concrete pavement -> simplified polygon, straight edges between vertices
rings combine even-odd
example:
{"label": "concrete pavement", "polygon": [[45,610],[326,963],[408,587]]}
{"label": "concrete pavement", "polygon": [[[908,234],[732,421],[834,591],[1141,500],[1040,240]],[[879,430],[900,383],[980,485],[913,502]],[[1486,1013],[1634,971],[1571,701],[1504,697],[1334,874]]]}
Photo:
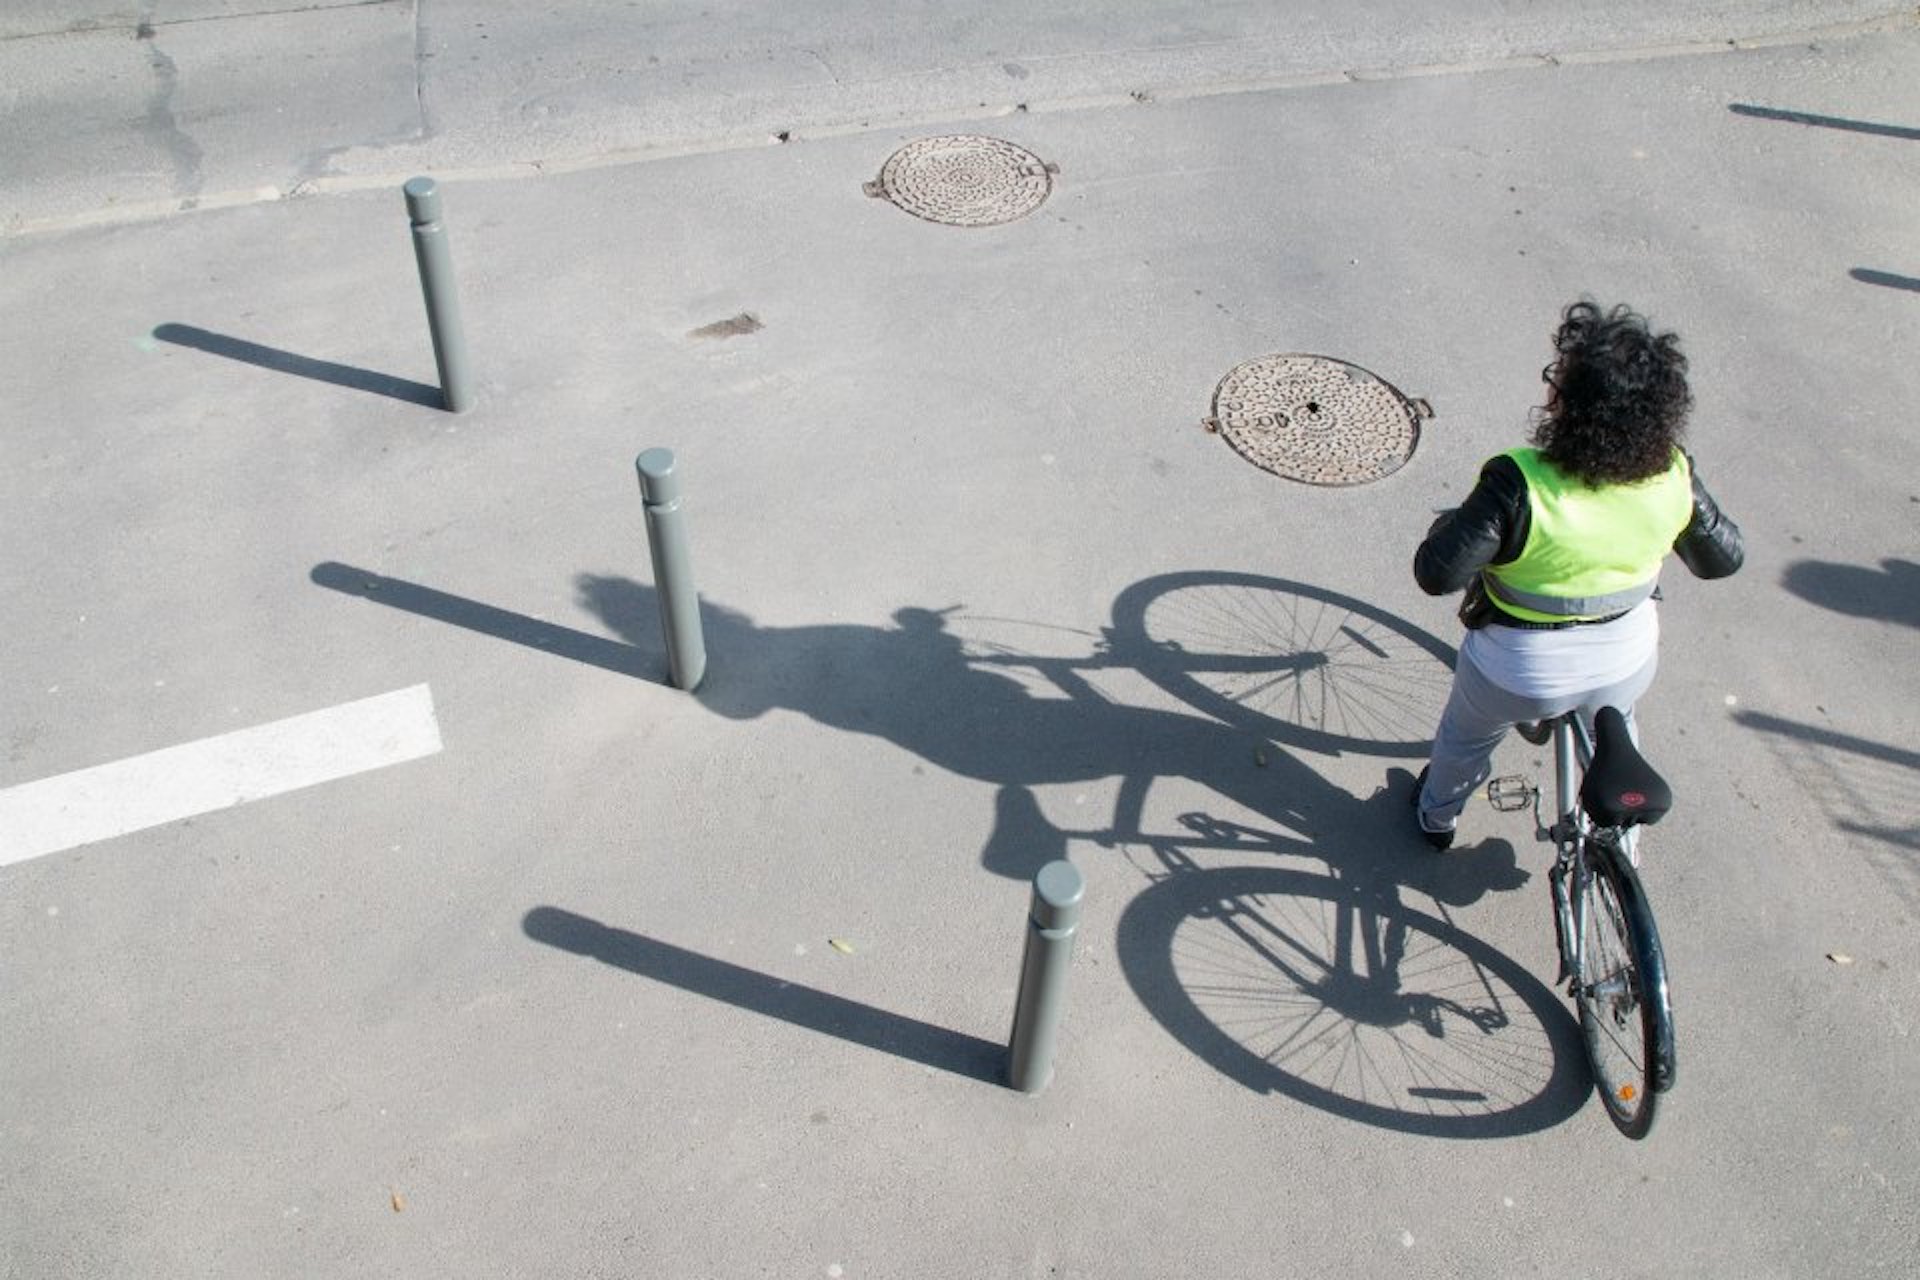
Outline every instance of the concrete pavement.
{"label": "concrete pavement", "polygon": [[[0,868],[0,1259],[8,1275],[754,1275],[1906,1275],[1916,1237],[1914,664],[1916,239],[1919,36],[1907,28],[1720,52],[1403,76],[865,132],[445,187],[482,402],[458,418],[419,403],[433,375],[397,186],[2,238],[4,788],[426,684],[444,749],[424,758]],[[1663,674],[1644,716],[1648,748],[1682,797],[1647,856],[1680,1004],[1681,1080],[1647,1143],[1621,1141],[1592,1102],[1552,964],[1541,849],[1525,816],[1472,807],[1458,855],[1431,859],[1404,829],[1409,742],[1444,694],[1451,614],[1407,575],[1418,534],[1523,427],[1558,308],[1582,292],[1631,301],[1686,337],[1699,405],[1691,445],[1750,542],[1747,571],[1720,585],[1668,574]],[[1277,351],[1317,351],[1360,363],[1437,410],[1404,470],[1355,490],[1292,485],[1253,468],[1197,425],[1233,364]],[[995,230],[936,227],[860,193],[895,147],[924,133],[981,130],[1061,166],[1038,211]],[[995,1086],[1032,869],[1067,854],[1090,887],[1056,1082],[1036,1099]],[[712,666],[698,698],[667,687],[631,459],[655,443],[681,451]],[[1229,643],[1346,656],[1314,681],[1266,691],[1193,677],[1179,655]],[[78,172],[40,210],[71,221],[98,210]],[[1538,753],[1512,742],[1500,771],[1540,774]],[[231,183],[279,183],[238,149]],[[694,336],[745,313],[755,332]]]}

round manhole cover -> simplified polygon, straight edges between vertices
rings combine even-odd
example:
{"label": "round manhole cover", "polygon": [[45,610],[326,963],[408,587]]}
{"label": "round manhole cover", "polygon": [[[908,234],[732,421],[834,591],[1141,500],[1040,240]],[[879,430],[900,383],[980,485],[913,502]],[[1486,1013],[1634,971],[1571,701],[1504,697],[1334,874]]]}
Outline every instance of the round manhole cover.
{"label": "round manhole cover", "polygon": [[1301,353],[1262,356],[1234,367],[1218,385],[1208,429],[1223,435],[1237,452],[1257,466],[1284,477],[1318,485],[1345,486],[1375,481],[1397,471],[1412,455],[1419,439],[1419,421],[1432,413],[1424,400],[1409,400],[1389,384],[1363,368],[1332,358]]}
{"label": "round manhole cover", "polygon": [[1048,197],[1057,167],[1006,141],[980,135],[948,135],[917,140],[898,150],[885,163],[877,180],[864,185],[868,195],[886,199],[907,212],[928,221],[959,226],[988,226],[1006,223],[1028,215]]}

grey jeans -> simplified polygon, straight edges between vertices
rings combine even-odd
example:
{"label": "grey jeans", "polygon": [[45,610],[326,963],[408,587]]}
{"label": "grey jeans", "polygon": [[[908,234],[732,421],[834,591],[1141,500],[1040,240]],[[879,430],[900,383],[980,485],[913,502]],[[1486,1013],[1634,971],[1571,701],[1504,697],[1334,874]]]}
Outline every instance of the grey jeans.
{"label": "grey jeans", "polygon": [[1463,652],[1456,667],[1450,696],[1435,735],[1424,788],[1417,803],[1422,829],[1434,832],[1452,830],[1469,797],[1489,777],[1493,752],[1513,724],[1551,718],[1578,707],[1588,720],[1598,707],[1612,705],[1622,709],[1630,732],[1634,731],[1633,705],[1652,683],[1657,669],[1657,654],[1632,676],[1608,686],[1550,700],[1517,695],[1492,682]]}

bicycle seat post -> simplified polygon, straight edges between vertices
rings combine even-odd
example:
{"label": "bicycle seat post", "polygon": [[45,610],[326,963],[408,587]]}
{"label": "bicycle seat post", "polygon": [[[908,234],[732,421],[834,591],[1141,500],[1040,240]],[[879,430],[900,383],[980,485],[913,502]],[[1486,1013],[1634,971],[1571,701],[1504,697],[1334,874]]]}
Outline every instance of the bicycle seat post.
{"label": "bicycle seat post", "polygon": [[1569,711],[1554,720],[1551,725],[1555,754],[1556,803],[1554,812],[1556,828],[1575,813],[1583,763],[1579,747],[1582,728],[1577,719],[1577,712]]}

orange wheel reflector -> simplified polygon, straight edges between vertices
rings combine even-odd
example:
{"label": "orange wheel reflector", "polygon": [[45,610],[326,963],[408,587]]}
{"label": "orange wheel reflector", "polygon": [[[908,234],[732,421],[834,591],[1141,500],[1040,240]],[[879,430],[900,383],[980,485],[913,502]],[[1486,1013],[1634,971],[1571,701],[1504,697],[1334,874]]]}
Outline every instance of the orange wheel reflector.
{"label": "orange wheel reflector", "polygon": [[1636,1089],[1634,1085],[1630,1084],[1623,1084],[1617,1091],[1617,1095],[1622,1102],[1632,1102],[1636,1094]]}

